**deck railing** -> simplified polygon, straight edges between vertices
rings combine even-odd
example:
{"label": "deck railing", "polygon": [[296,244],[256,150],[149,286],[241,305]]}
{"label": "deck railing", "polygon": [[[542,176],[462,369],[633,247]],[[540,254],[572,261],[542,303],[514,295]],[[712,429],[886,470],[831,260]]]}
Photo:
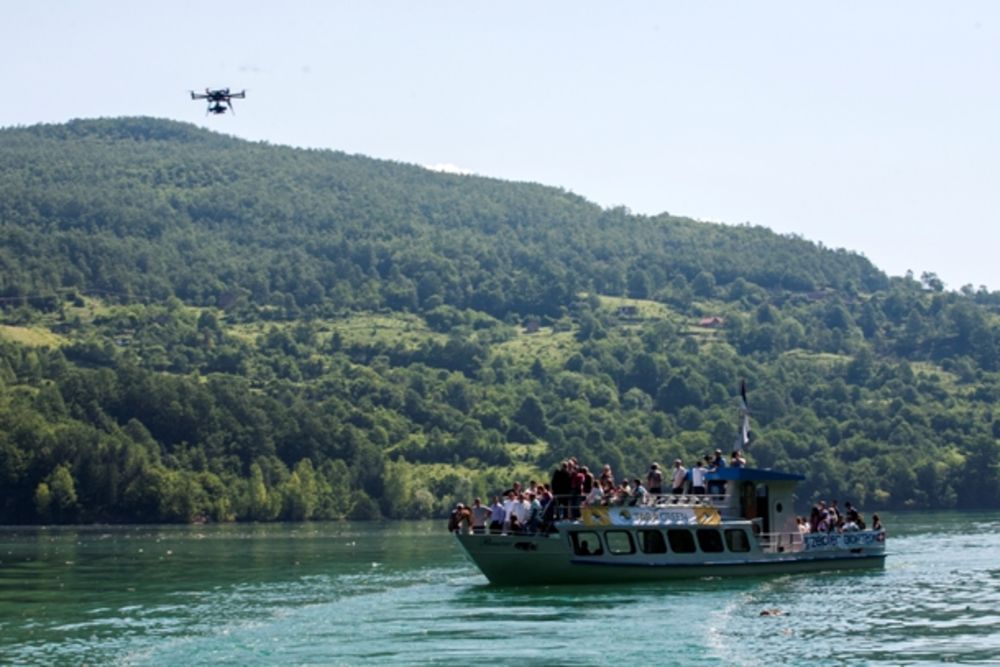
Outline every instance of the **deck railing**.
{"label": "deck railing", "polygon": [[[580,507],[629,506],[654,507],[720,507],[728,505],[730,494],[648,494],[642,498],[631,496],[603,496],[595,503],[588,503],[585,497],[577,497]],[[561,501],[563,505],[571,505],[573,499],[567,495],[552,499],[557,503]]]}
{"label": "deck railing", "polygon": [[761,550],[767,553],[798,552],[804,550],[805,546],[802,534],[797,531],[792,532],[776,532],[760,533],[756,534]]}

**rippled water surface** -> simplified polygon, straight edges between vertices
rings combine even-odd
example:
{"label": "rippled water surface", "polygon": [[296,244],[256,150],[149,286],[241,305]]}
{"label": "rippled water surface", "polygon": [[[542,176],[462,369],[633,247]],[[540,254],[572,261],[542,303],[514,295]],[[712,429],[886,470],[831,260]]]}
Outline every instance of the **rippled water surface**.
{"label": "rippled water surface", "polygon": [[[414,523],[56,529],[0,529],[0,664],[144,665],[401,664],[599,665],[608,663],[706,665],[1000,663],[1000,513],[887,515],[889,556],[884,570],[636,585],[505,589],[490,587],[438,522]],[[759,616],[763,609],[780,608],[782,616]]]}

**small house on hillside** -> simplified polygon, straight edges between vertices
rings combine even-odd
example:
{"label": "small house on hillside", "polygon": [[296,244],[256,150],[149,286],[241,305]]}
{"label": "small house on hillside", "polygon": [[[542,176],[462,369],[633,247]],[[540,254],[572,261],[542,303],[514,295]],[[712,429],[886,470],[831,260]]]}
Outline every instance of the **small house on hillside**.
{"label": "small house on hillside", "polygon": [[706,317],[699,320],[698,325],[702,327],[711,328],[720,328],[724,326],[725,322],[724,318],[717,316],[712,316],[710,317]]}

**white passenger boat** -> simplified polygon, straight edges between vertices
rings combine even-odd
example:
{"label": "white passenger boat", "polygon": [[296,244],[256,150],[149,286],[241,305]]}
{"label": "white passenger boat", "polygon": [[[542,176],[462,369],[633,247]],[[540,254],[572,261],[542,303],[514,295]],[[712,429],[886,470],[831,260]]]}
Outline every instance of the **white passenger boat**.
{"label": "white passenger boat", "polygon": [[751,468],[722,468],[708,477],[725,482],[725,492],[717,495],[660,495],[641,505],[617,504],[581,508],[579,519],[556,521],[548,530],[533,534],[487,534],[455,533],[460,545],[492,584],[503,585],[585,584],[715,576],[756,575],[883,566],[885,557],[885,533],[883,529],[844,532],[800,533],[793,509],[795,486],[804,479],[801,475]]}

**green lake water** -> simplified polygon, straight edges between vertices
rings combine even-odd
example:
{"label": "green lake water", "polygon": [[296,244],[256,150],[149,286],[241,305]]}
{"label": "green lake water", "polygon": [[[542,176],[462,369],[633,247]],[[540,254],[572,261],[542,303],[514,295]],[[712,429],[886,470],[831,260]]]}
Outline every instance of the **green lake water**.
{"label": "green lake water", "polygon": [[[467,561],[441,522],[97,527],[62,529],[0,529],[0,665],[375,665],[602,665],[616,663],[678,665],[1000,664],[1000,513],[883,514],[890,535],[885,570],[734,579],[713,578],[660,584],[537,588],[495,588]],[[761,610],[779,607],[785,615],[762,618]]]}

